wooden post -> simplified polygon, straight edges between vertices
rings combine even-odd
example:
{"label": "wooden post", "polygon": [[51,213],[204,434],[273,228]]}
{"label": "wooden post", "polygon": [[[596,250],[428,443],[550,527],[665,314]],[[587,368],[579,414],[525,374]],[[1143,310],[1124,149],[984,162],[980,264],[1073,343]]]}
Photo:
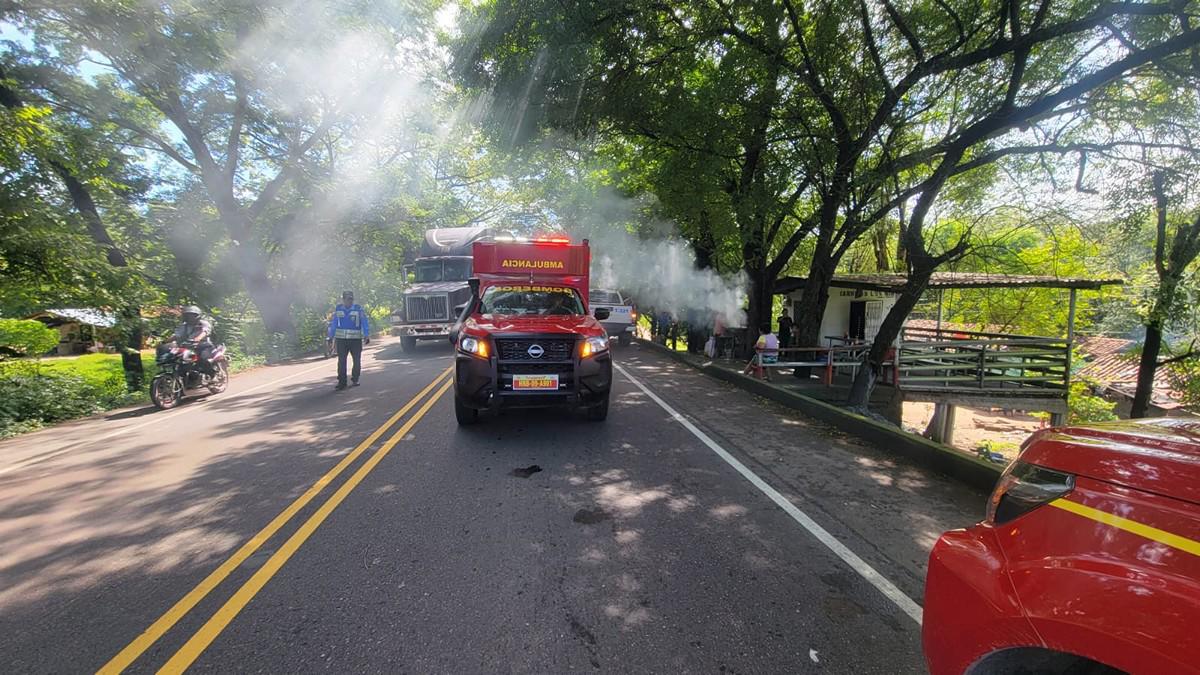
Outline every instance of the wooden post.
{"label": "wooden post", "polygon": [[942,430],[940,442],[946,445],[953,445],[955,426],[956,406],[951,403],[944,404],[944,409],[942,423]]}
{"label": "wooden post", "polygon": [[1067,344],[1064,379],[1065,386],[1069,396],[1071,380],[1071,375],[1072,355],[1074,343],[1074,331],[1076,311],[1077,289],[1071,288],[1069,298],[1069,307],[1067,333]]}
{"label": "wooden post", "polygon": [[938,304],[937,309],[936,320],[935,339],[940,341],[941,335],[943,316],[943,290],[939,289],[937,292]]}

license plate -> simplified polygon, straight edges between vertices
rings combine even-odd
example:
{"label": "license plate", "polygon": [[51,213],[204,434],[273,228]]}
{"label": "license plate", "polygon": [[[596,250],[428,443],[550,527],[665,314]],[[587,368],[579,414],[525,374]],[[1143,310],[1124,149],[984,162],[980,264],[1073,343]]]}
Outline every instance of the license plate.
{"label": "license plate", "polygon": [[513,390],[548,390],[557,391],[559,387],[558,376],[556,373],[551,375],[513,375]]}

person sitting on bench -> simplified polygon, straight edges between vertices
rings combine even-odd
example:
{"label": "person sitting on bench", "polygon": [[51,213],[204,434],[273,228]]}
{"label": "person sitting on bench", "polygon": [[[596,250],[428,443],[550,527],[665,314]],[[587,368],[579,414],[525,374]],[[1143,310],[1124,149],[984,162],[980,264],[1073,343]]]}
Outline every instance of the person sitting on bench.
{"label": "person sitting on bench", "polygon": [[743,371],[746,375],[753,371],[765,379],[770,380],[769,373],[762,367],[767,364],[773,364],[778,362],[779,339],[770,331],[770,324],[762,324],[760,328],[760,335],[755,344],[755,353]]}

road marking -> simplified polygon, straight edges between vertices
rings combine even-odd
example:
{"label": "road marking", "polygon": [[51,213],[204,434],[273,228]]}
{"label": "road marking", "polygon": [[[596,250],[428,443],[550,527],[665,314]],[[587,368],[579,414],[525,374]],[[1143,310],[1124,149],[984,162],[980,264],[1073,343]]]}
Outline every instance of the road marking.
{"label": "road marking", "polygon": [[753,472],[680,413],[674,409],[619,365],[614,364],[615,368],[628,380],[655,402],[710,449],[732,467],[824,545],[896,605],[920,626],[923,619],[923,608],[910,598],[891,582],[853,552],[780,493]]}
{"label": "road marking", "polygon": [[[323,368],[328,368],[328,365],[319,365],[294,374],[216,399],[207,399],[190,404],[184,409],[159,414],[149,421],[134,425],[120,428],[93,438],[86,439],[82,444],[91,444],[169,420],[174,417],[197,409],[202,405],[211,401],[215,404],[230,401],[263,388],[281,383]],[[79,451],[80,445],[76,444],[61,449],[34,456],[12,465],[0,469],[0,476],[52,459],[61,455]]]}
{"label": "road marking", "polygon": [[400,427],[398,431],[348,479],[327,500],[282,546],[167,662],[158,673],[182,673],[190,666],[308,539],[337,507],[388,454],[395,445],[405,438],[411,429],[453,385],[452,379],[446,382],[421,408]]}
{"label": "road marking", "polygon": [[131,664],[218,585],[291,520],[293,516],[313,499],[359,457],[405,414],[451,373],[452,367],[448,367],[390,418],[307,490],[220,566],[209,575],[99,670],[100,674],[119,673]]}
{"label": "road marking", "polygon": [[1200,556],[1200,542],[1132,520],[1128,519],[1063,498],[1059,498],[1049,503],[1053,506],[1100,523],[1105,524],[1194,555]]}

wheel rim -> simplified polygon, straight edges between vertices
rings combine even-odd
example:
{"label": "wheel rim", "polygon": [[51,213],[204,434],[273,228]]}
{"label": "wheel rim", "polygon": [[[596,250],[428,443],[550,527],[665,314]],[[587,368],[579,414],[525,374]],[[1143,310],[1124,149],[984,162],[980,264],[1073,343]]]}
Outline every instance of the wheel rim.
{"label": "wheel rim", "polygon": [[174,406],[178,399],[179,395],[177,384],[177,378],[171,377],[159,377],[155,384],[155,389],[159,405],[165,408],[169,408]]}

